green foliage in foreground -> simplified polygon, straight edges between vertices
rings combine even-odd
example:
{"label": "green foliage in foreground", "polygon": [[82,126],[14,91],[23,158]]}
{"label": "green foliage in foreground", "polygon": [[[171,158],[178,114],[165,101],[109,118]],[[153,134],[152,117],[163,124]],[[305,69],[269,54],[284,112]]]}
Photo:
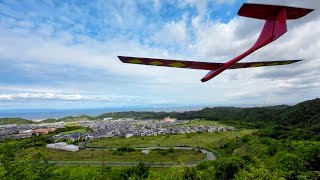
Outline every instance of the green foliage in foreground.
{"label": "green foliage in foreground", "polygon": [[138,166],[130,168],[116,168],[115,170],[109,167],[92,167],[93,171],[87,167],[88,172],[84,173],[77,171],[71,171],[70,168],[54,167],[51,163],[50,165],[48,161],[42,153],[38,153],[26,156],[23,156],[16,160],[16,154],[22,151],[27,148],[34,147],[41,147],[46,146],[44,145],[52,140],[47,136],[36,136],[31,138],[19,140],[5,141],[0,144],[0,179],[6,180],[17,179],[22,180],[26,179],[27,180],[34,179],[38,180],[43,179],[61,180],[68,179],[130,179],[128,178],[139,179],[146,178],[149,173],[149,168],[142,163],[138,164]]}
{"label": "green foliage in foreground", "polygon": [[[111,167],[58,167],[48,165],[46,157],[41,153],[31,154],[21,157],[18,161],[14,158],[18,153],[29,147],[39,146],[43,147],[49,139],[45,136],[36,137],[27,139],[3,142],[0,146],[0,160],[2,164],[0,168],[0,179],[40,179],[44,177],[47,179],[182,179],[238,179],[236,180],[248,179],[315,179],[320,177],[320,142],[311,140],[297,140],[292,137],[284,138],[276,138],[270,137],[270,129],[263,129],[249,134],[232,138],[219,144],[215,144],[216,150],[223,156],[215,161],[209,161],[203,162],[194,167],[177,167],[156,169],[147,167],[143,164],[140,164],[136,167],[125,167],[121,168]],[[127,151],[129,148],[120,148],[120,150]],[[162,153],[161,150],[155,150],[156,153]],[[170,149],[165,152],[170,154],[172,150]],[[174,139],[179,142],[179,137]],[[84,170],[80,173],[79,168]],[[205,135],[209,133],[201,133]]]}
{"label": "green foliage in foreground", "polygon": [[[148,179],[188,179],[187,177],[193,177],[189,179],[236,179],[239,180],[272,179],[276,180],[281,179],[315,179],[320,177],[319,171],[320,161],[320,142],[312,141],[275,140],[268,137],[260,137],[255,134],[252,136],[246,136],[235,140],[226,144],[226,146],[221,147],[219,151],[226,155],[214,161],[208,161],[200,163],[194,168],[183,168],[175,167],[166,169],[160,172],[151,172]],[[264,146],[265,148],[262,152],[258,153],[254,147],[256,146],[260,147]],[[236,150],[242,149],[240,152]]]}
{"label": "green foliage in foreground", "polygon": [[[320,117],[320,99],[310,100],[291,107],[247,108],[205,109],[199,112],[182,114],[186,117],[213,119],[242,128],[247,127],[259,129],[254,131],[243,130],[236,132],[224,132],[218,133],[214,136],[215,133],[197,133],[189,135],[173,135],[154,137],[138,137],[101,140],[94,141],[89,145],[96,146],[133,146],[137,145],[142,146],[156,146],[160,144],[163,146],[185,145],[196,146],[213,149],[223,156],[215,161],[206,161],[199,164],[195,167],[177,167],[154,169],[147,167],[143,164],[131,168],[99,167],[52,167],[48,165],[41,155],[34,155],[30,157],[24,157],[18,161],[14,160],[15,155],[22,150],[30,147],[39,146],[43,147],[50,140],[45,137],[35,137],[28,139],[3,142],[0,146],[0,160],[2,164],[0,167],[0,179],[37,179],[41,178],[52,179],[172,179],[176,180],[191,179],[234,179],[238,180],[273,179],[320,179]],[[82,173],[79,169],[87,170]],[[236,135],[243,132],[242,136]],[[214,119],[218,117],[222,119]]]}

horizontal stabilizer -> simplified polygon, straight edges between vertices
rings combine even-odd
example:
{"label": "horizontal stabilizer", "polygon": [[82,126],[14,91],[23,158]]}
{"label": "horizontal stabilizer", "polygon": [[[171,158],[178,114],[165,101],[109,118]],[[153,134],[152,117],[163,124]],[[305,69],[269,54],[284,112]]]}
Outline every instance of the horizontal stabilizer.
{"label": "horizontal stabilizer", "polygon": [[283,6],[273,5],[256,4],[244,3],[242,7],[240,9],[238,13],[239,16],[241,16],[253,18],[266,20],[269,19],[274,19],[278,13],[279,12],[284,8],[286,9],[286,15],[288,20],[293,19],[298,19],[308,14],[314,10],[312,9],[300,8]]}
{"label": "horizontal stabilizer", "polygon": [[[118,56],[119,59],[124,63],[136,64],[143,65],[162,66],[166,67],[185,68],[191,69],[210,70],[217,70],[225,64],[226,63],[218,63],[204,62],[190,61],[180,60],[158,59],[148,58],[134,57]],[[237,63],[230,67],[229,69],[233,69],[248,68],[257,67],[270,66],[285,65],[295,63],[300,61],[302,60],[287,60],[285,61],[271,61],[257,62],[253,62]]]}

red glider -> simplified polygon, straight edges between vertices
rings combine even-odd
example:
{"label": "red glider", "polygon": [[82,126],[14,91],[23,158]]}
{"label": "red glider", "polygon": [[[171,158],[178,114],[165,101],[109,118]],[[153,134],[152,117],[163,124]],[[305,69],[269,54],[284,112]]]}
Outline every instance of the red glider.
{"label": "red glider", "polygon": [[206,82],[224,71],[228,69],[248,68],[255,67],[269,66],[284,65],[295,63],[302,60],[271,61],[258,62],[238,63],[237,62],[259,49],[276,40],[280,37],[287,32],[287,27],[286,20],[296,19],[300,18],[308,14],[314,10],[310,9],[292,7],[272,5],[254,4],[246,3],[239,9],[238,15],[241,16],[259,19],[266,20],[264,27],[256,43],[252,47],[242,54],[229,61],[225,63],[198,62],[192,61],[160,59],[135,57],[117,56],[123,63],[127,63],[149,65],[170,67],[181,68],[198,69],[205,70],[211,70],[205,77],[201,79],[202,82]]}

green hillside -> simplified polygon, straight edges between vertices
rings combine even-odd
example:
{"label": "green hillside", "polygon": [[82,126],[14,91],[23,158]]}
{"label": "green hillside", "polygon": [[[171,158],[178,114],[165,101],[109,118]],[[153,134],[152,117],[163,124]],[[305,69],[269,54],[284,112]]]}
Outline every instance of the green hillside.
{"label": "green hillside", "polygon": [[246,108],[224,107],[216,107],[212,108],[205,108],[201,110],[197,111],[175,112],[126,112],[106,113],[97,117],[101,118],[112,117],[116,119],[121,118],[128,118],[151,119],[162,119],[169,116],[170,117],[187,120],[190,119],[194,119],[201,118],[209,120],[231,120],[254,121],[262,121],[266,120],[275,119],[280,112],[283,108],[278,108],[276,107],[272,108],[268,107],[256,108]]}
{"label": "green hillside", "polygon": [[320,123],[319,117],[320,111],[320,99],[315,99],[300,103],[294,106],[285,106],[285,105],[265,107],[246,108],[224,107],[205,108],[198,111],[174,112],[124,112],[106,113],[97,117],[100,118],[112,117],[116,119],[121,118],[128,118],[151,119],[161,119],[169,116],[169,117],[188,120],[189,119],[196,119],[200,118],[209,120],[226,121],[231,120],[235,120],[245,122],[262,122],[279,123],[283,125],[288,125],[298,127],[305,127],[315,125]]}
{"label": "green hillside", "polygon": [[293,125],[299,127],[303,127],[318,124],[320,123],[319,119],[320,109],[320,99],[318,98],[316,99],[303,102],[291,107],[289,107],[283,110],[280,115],[280,123],[281,123],[285,125]]}
{"label": "green hillside", "polygon": [[0,125],[5,125],[14,124],[21,125],[26,124],[30,124],[34,123],[32,121],[20,118],[0,118]]}
{"label": "green hillside", "polygon": [[43,123],[51,123],[63,121],[66,122],[71,122],[82,121],[86,121],[97,120],[97,118],[95,117],[84,115],[80,115],[82,116],[70,116],[58,119],[52,119],[52,118],[41,121]]}

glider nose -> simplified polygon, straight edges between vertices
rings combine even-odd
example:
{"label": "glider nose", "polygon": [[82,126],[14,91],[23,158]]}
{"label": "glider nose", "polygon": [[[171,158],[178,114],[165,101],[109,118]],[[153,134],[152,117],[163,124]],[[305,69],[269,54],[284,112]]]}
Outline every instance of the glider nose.
{"label": "glider nose", "polygon": [[219,73],[219,71],[221,68],[217,70],[212,70],[207,73],[201,80],[203,82],[209,81],[211,79],[222,72],[221,70]]}

